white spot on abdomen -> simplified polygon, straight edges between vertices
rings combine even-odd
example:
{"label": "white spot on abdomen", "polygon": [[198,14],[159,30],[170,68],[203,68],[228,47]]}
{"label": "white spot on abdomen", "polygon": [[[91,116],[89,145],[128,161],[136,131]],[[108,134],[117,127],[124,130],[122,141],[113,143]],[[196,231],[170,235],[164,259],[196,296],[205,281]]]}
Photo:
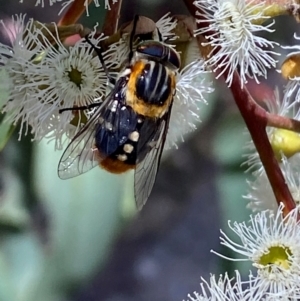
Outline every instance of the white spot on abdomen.
{"label": "white spot on abdomen", "polygon": [[134,147],[130,144],[125,144],[123,148],[123,150],[127,153],[131,153],[133,151]]}
{"label": "white spot on abdomen", "polygon": [[136,131],[132,132],[131,132],[128,137],[129,137],[129,139],[135,142],[137,142],[139,138],[139,133]]}
{"label": "white spot on abdomen", "polygon": [[126,161],[127,159],[127,155],[123,154],[117,156],[118,160],[122,161]]}

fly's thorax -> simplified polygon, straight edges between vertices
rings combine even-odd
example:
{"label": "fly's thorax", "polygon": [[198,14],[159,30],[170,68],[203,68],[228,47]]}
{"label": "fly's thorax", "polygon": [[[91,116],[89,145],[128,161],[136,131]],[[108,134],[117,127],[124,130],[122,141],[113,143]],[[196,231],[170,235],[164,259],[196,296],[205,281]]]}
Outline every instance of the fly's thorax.
{"label": "fly's thorax", "polygon": [[153,118],[160,118],[167,112],[172,102],[176,87],[175,72],[164,65],[155,61],[146,60],[142,59],[135,62],[131,67],[131,71],[128,82],[126,93],[126,102],[139,114]]}

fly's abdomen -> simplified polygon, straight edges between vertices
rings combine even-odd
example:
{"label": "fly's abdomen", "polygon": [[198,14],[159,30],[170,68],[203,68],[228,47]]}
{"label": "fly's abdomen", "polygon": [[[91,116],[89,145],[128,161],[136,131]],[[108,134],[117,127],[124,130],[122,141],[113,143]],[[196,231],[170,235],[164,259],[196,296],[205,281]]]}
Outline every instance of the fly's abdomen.
{"label": "fly's abdomen", "polygon": [[95,130],[95,145],[98,151],[100,166],[112,173],[121,173],[134,168],[136,161],[136,143],[139,137],[139,133],[137,132],[138,124],[138,116],[129,106],[122,105],[120,101],[115,100],[103,113]]}

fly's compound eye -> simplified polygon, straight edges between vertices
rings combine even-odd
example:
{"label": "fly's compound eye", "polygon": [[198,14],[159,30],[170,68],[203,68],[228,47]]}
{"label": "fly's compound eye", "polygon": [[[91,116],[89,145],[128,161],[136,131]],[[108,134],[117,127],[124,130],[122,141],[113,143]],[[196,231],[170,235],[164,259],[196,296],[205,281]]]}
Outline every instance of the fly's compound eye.
{"label": "fly's compound eye", "polygon": [[151,59],[157,61],[166,65],[172,69],[176,70],[179,69],[181,64],[179,55],[174,49],[167,45],[157,41],[146,41],[139,44],[136,49],[136,52],[144,56],[149,59]]}

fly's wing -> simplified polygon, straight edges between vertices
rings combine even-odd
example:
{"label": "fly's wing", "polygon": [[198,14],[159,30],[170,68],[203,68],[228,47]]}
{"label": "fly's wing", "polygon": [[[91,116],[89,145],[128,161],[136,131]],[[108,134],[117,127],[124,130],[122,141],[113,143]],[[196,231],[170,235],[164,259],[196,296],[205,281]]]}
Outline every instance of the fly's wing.
{"label": "fly's wing", "polygon": [[88,171],[99,164],[96,155],[97,149],[95,149],[95,128],[97,124],[102,111],[105,107],[106,100],[104,103],[99,106],[91,118],[80,130],[74,137],[65,150],[59,162],[58,169],[58,176],[62,179],[68,179],[79,175]]}
{"label": "fly's wing", "polygon": [[[114,96],[119,87],[117,85],[114,89],[108,96],[104,101],[96,110],[91,118],[74,137],[64,152],[60,160],[58,168],[58,174],[61,179],[66,179],[74,177],[84,173],[88,171],[99,164],[98,150],[95,145],[95,140],[96,132],[101,119],[103,123],[103,117],[105,113],[115,100]],[[120,103],[124,95],[119,94],[118,93]]]}
{"label": "fly's wing", "polygon": [[[137,164],[135,171],[134,185],[135,195],[135,199],[138,210],[142,208],[146,202],[150,194],[153,187],[158,169],[168,130],[169,116],[168,116],[167,120],[162,120],[152,140],[147,143],[154,144],[153,148],[147,153],[145,157],[141,162]],[[170,115],[169,113],[166,114]]]}

